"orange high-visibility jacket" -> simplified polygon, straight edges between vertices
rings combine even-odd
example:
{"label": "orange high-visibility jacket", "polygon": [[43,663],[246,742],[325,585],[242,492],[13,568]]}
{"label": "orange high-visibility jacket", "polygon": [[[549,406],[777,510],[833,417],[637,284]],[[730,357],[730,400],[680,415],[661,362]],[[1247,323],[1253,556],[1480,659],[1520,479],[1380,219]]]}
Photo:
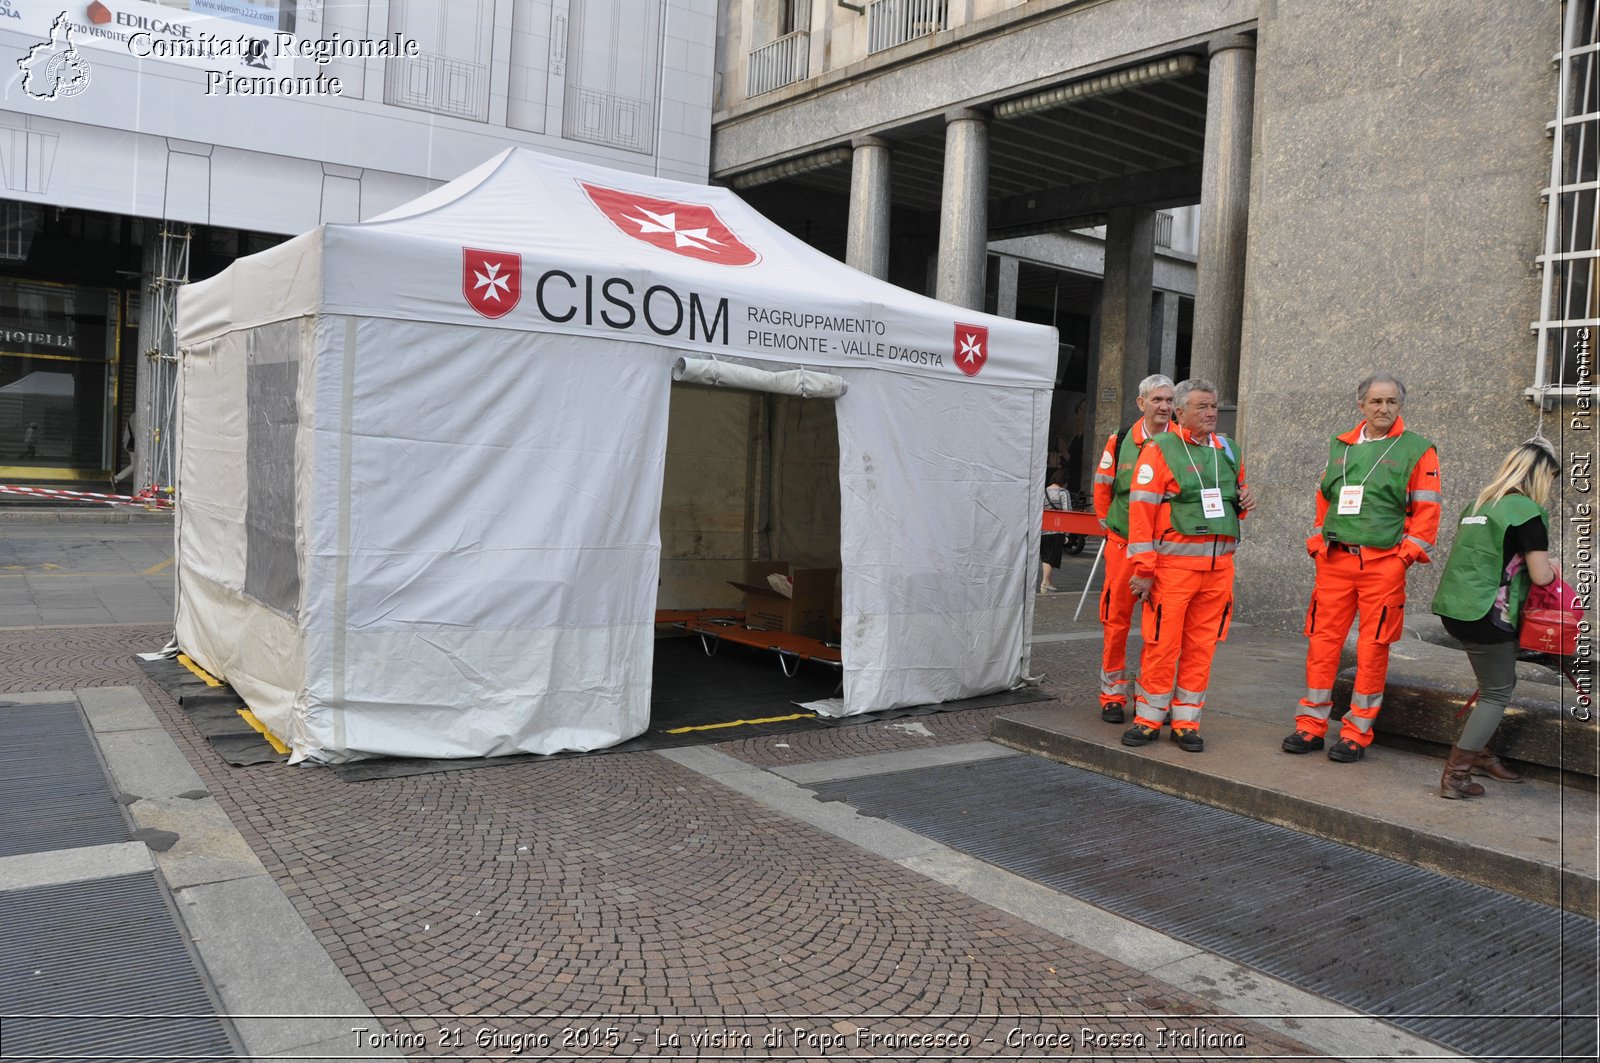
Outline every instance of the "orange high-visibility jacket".
{"label": "orange high-visibility jacket", "polygon": [[[1116,476],[1119,471],[1116,452],[1117,434],[1113,433],[1106,442],[1094,476],[1093,500],[1095,513],[1101,524],[1105,525],[1114,498]],[[1135,446],[1141,448],[1152,437],[1142,416],[1130,428],[1128,434]]]}
{"label": "orange high-visibility jacket", "polygon": [[[1165,566],[1192,569],[1216,569],[1226,558],[1228,564],[1237,546],[1237,538],[1217,535],[1184,535],[1171,525],[1169,501],[1179,496],[1180,487],[1159,446],[1148,442],[1140,451],[1130,495],[1130,525],[1128,559],[1136,578],[1153,578],[1158,562]],[[1200,455],[1211,448],[1224,449],[1215,433],[1203,442],[1183,427],[1175,426],[1171,429]],[[1247,486],[1242,462],[1238,467],[1238,484],[1241,491]],[[1151,473],[1146,480],[1146,467]]]}

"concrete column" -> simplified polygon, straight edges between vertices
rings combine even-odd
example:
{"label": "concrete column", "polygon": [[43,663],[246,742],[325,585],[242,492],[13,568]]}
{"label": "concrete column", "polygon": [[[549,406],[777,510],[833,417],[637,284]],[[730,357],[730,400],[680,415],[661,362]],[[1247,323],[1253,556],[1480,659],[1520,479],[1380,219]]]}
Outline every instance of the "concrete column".
{"label": "concrete column", "polygon": [[983,309],[987,238],[988,148],[988,114],[972,109],[961,109],[948,113],[945,144],[936,298],[976,310]]}
{"label": "concrete column", "polygon": [[1157,291],[1154,296],[1152,308],[1150,348],[1151,373],[1160,373],[1176,380],[1176,346],[1180,309],[1180,296],[1174,292]]}
{"label": "concrete column", "polygon": [[150,412],[155,366],[145,353],[159,344],[156,332],[157,306],[151,282],[159,276],[159,232],[164,223],[157,219],[140,221],[144,229],[142,264],[142,291],[136,350],[122,356],[136,358],[135,399],[132,421],[134,440],[134,474],[126,485],[132,494],[155,484],[155,447]]}
{"label": "concrete column", "polygon": [[1008,255],[998,255],[998,264],[997,299],[996,314],[1001,317],[1016,318],[1020,260]]}
{"label": "concrete column", "polygon": [[[1086,377],[1084,450],[1079,482],[1081,487],[1091,485],[1094,467],[1099,459],[1099,446],[1094,442],[1097,438],[1102,446],[1106,437],[1120,425],[1111,426],[1111,413],[1101,414],[1101,401],[1104,394],[1097,376],[1103,342],[1102,320],[1105,302],[1105,285],[1103,281],[1096,288],[1096,295],[1090,307],[1085,356],[1090,361]],[[1117,395],[1113,395],[1105,400],[1109,405],[1108,410],[1115,411]],[[1066,434],[1070,439],[1072,425],[1070,418],[1066,424]]]}
{"label": "concrete column", "polygon": [[1105,263],[1100,312],[1100,340],[1096,376],[1095,427],[1102,437],[1136,416],[1137,385],[1148,373],[1150,341],[1150,312],[1154,265],[1154,210],[1121,206],[1107,213]]}
{"label": "concrete column", "polygon": [[1212,379],[1221,390],[1220,400],[1226,404],[1237,403],[1247,229],[1255,70],[1255,45],[1252,37],[1238,35],[1215,39],[1210,47],[1206,126],[1197,254],[1192,375]]}
{"label": "concrete column", "polygon": [[847,265],[880,279],[887,279],[889,270],[891,188],[890,151],[888,142],[876,137],[866,136],[854,140],[853,149],[846,259]]}

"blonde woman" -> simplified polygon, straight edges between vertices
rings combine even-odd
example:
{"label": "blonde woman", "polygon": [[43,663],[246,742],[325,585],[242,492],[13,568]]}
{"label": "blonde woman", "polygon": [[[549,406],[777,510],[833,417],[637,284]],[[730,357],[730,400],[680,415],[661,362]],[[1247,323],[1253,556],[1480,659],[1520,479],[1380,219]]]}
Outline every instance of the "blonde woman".
{"label": "blonde woman", "polygon": [[1502,763],[1489,746],[1516,685],[1517,629],[1522,606],[1531,584],[1548,585],[1560,572],[1549,554],[1547,506],[1559,471],[1559,460],[1547,444],[1530,441],[1512,449],[1493,478],[1461,515],[1449,559],[1432,606],[1448,633],[1463,643],[1478,683],[1479,699],[1448,756],[1438,796],[1451,799],[1481,796],[1486,790],[1470,777],[1476,773],[1503,782],[1520,782],[1522,776]]}

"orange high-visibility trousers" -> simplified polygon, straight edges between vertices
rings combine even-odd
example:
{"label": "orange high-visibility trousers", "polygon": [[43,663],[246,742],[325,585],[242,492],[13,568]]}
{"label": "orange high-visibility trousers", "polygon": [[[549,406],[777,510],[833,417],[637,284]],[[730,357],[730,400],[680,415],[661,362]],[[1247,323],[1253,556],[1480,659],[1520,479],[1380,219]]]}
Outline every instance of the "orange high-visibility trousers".
{"label": "orange high-visibility trousers", "polygon": [[1366,556],[1331,547],[1317,558],[1315,585],[1304,628],[1309,641],[1306,665],[1306,694],[1300,701],[1295,727],[1316,736],[1326,735],[1341,651],[1354,618],[1359,614],[1357,664],[1350,709],[1343,718],[1340,736],[1366,748],[1373,741],[1373,724],[1382,706],[1390,647],[1403,634],[1406,567],[1398,554]]}
{"label": "orange high-visibility trousers", "polygon": [[1144,606],[1141,621],[1143,643],[1137,687],[1135,723],[1158,728],[1170,717],[1174,731],[1197,728],[1206,697],[1216,645],[1225,639],[1230,622],[1234,571],[1231,555],[1220,559],[1215,570],[1158,567],[1151,599]]}
{"label": "orange high-visibility trousers", "polygon": [[1129,683],[1127,677],[1126,647],[1132,621],[1134,601],[1129,583],[1132,572],[1127,557],[1127,540],[1108,530],[1104,547],[1105,579],[1100,601],[1100,617],[1103,627],[1103,649],[1099,702],[1103,706],[1113,703],[1127,704]]}

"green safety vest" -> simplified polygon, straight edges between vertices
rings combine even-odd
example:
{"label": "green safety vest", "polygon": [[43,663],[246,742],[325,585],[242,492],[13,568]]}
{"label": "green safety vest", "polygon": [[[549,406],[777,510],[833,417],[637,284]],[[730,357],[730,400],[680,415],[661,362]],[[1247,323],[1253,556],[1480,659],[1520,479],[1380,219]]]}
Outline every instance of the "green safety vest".
{"label": "green safety vest", "polygon": [[1142,446],[1133,441],[1134,430],[1139,422],[1135,422],[1122,433],[1121,444],[1116,453],[1115,478],[1113,489],[1113,497],[1106,520],[1107,528],[1125,539],[1129,536],[1128,498],[1138,454]]}
{"label": "green safety vest", "polygon": [[[1474,622],[1486,616],[1495,602],[1504,577],[1504,543],[1507,530],[1536,516],[1549,523],[1544,509],[1523,494],[1507,494],[1480,513],[1468,505],[1458,524],[1455,539],[1437,592],[1432,602],[1434,614]],[[1507,596],[1507,619],[1514,629],[1531,581],[1525,567],[1512,579]]]}
{"label": "green safety vest", "polygon": [[[1321,530],[1325,541],[1383,548],[1396,546],[1403,539],[1411,471],[1433,445],[1424,437],[1407,430],[1394,439],[1386,438],[1349,445],[1336,437],[1330,443],[1329,457],[1321,486],[1322,495],[1330,504]],[[1364,486],[1362,506],[1360,514],[1342,515],[1337,514],[1340,488],[1347,484]]]}
{"label": "green safety vest", "polygon": [[[1238,501],[1238,469],[1240,461],[1235,444],[1219,434],[1217,438],[1225,449],[1187,444],[1177,432],[1163,432],[1151,438],[1160,449],[1179,486],[1179,495],[1169,500],[1169,521],[1178,532],[1185,535],[1212,535],[1239,538]],[[1200,490],[1210,487],[1220,487],[1225,512],[1219,517],[1205,517]],[[1211,482],[1211,455],[1216,456],[1217,483]],[[1191,461],[1202,469],[1191,469]]]}

